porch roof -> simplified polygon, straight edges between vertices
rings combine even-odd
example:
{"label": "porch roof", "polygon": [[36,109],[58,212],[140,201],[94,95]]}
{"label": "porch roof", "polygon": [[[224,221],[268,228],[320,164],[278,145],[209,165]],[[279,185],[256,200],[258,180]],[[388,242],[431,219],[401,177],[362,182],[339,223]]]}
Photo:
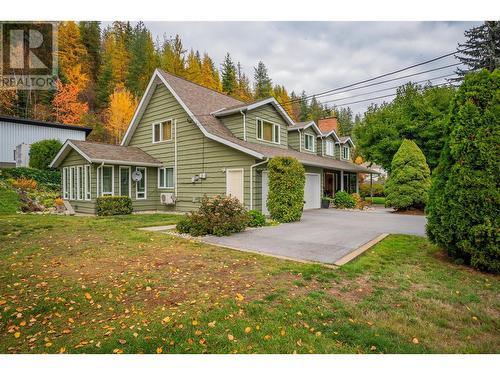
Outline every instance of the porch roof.
{"label": "porch roof", "polygon": [[158,167],[162,166],[161,162],[137,147],[112,145],[108,144],[87,141],[67,140],[50,165],[52,167],[58,167],[67,155],[73,149],[90,163],[102,163],[116,165],[145,166]]}

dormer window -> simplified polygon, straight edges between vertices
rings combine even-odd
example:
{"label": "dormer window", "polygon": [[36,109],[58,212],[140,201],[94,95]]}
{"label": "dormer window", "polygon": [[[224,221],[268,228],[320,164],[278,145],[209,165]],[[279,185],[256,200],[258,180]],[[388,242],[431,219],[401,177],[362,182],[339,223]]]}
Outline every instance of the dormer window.
{"label": "dormer window", "polygon": [[171,120],[167,120],[162,122],[153,124],[153,143],[157,143],[166,141],[170,141],[172,138],[172,122]]}
{"label": "dormer window", "polygon": [[342,158],[346,160],[349,160],[350,158],[350,148],[347,146],[342,146]]}
{"label": "dormer window", "polygon": [[313,135],[309,134],[304,134],[304,149],[308,151],[314,152],[315,150],[315,138]]}
{"label": "dormer window", "polygon": [[326,143],[326,155],[329,156],[334,156],[334,142],[330,140],[327,140]]}
{"label": "dormer window", "polygon": [[257,118],[257,139],[278,144],[280,143],[280,125],[263,120]]}

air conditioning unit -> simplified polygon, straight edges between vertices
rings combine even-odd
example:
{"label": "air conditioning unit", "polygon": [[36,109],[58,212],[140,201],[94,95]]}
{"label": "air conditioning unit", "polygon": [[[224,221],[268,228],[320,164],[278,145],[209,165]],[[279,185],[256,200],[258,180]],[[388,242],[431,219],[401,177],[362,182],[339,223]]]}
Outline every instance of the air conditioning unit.
{"label": "air conditioning unit", "polygon": [[167,205],[171,205],[175,204],[176,198],[174,194],[175,193],[161,193],[160,195],[160,199],[161,203]]}

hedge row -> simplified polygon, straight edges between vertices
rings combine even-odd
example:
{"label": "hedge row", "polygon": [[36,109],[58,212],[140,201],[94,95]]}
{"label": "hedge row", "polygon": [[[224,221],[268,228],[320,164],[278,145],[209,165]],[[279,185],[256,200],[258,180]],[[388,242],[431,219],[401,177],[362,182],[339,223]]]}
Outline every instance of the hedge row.
{"label": "hedge row", "polygon": [[97,198],[96,203],[96,212],[98,216],[124,215],[132,213],[132,202],[130,197],[124,196],[103,196]]}
{"label": "hedge row", "polygon": [[56,170],[42,170],[31,168],[17,167],[19,168],[6,168],[0,169],[0,178],[6,179],[11,178],[17,179],[22,178],[26,178],[35,180],[39,185],[42,185],[51,189],[55,189],[59,190],[61,186],[61,175],[60,171]]}

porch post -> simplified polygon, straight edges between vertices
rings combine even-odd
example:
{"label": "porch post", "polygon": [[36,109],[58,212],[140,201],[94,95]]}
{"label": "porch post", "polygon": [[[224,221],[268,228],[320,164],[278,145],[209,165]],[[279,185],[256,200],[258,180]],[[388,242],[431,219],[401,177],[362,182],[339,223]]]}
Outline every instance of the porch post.
{"label": "porch post", "polygon": [[340,172],[340,190],[343,191],[344,191],[344,173],[342,169]]}
{"label": "porch post", "polygon": [[374,174],[370,173],[370,190],[371,202],[373,202],[373,175]]}

